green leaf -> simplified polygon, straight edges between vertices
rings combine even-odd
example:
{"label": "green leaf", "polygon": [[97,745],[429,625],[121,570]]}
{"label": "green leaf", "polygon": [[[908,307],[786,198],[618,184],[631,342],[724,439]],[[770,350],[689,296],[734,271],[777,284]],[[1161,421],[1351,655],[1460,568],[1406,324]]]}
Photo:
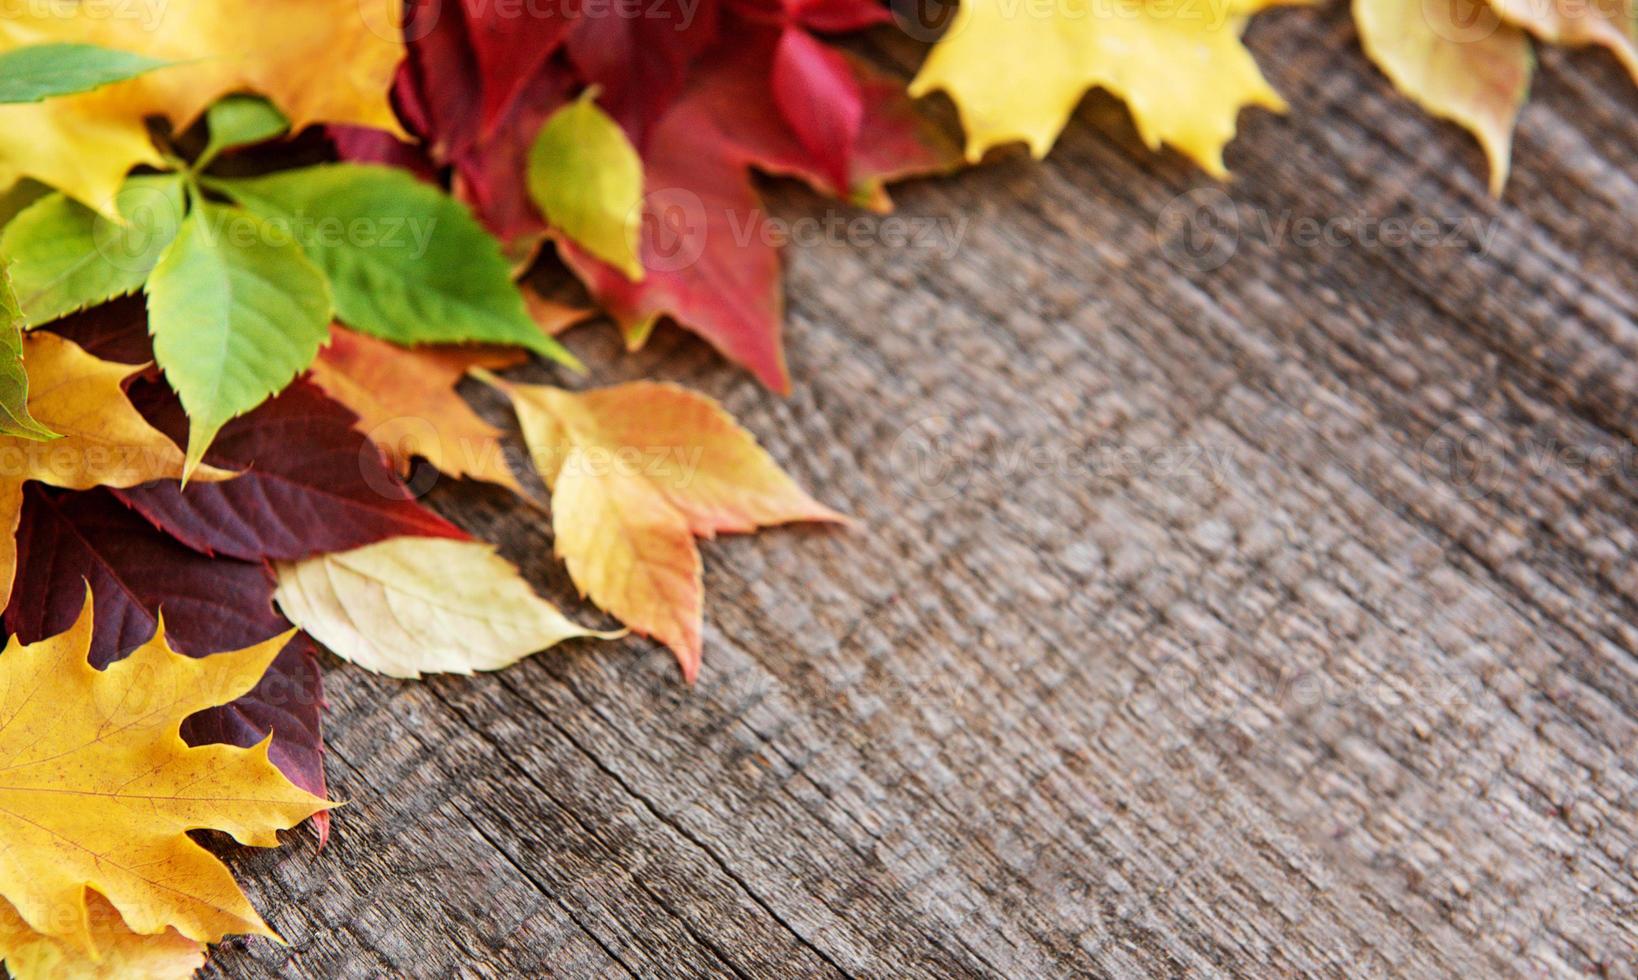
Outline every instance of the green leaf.
{"label": "green leaf", "polygon": [[147,284],[149,323],[157,362],[179,396],[190,421],[186,473],[192,473],[223,424],[260,404],[309,366],[327,335],[332,309],[330,290],[322,273],[280,229],[243,210],[196,200],[176,239],[166,249]]}
{"label": "green leaf", "polygon": [[400,344],[484,342],[520,346],[578,368],[578,361],[531,320],[495,239],[484,231],[459,202],[402,171],[377,166],[330,164],[246,179],[206,178],[207,186],[231,197],[291,233],[329,277],[339,318],[354,328]]}
{"label": "green leaf", "polygon": [[0,434],[35,440],[54,439],[57,435],[34,420],[28,409],[29,384],[22,357],[22,315],[13,293],[4,260],[0,260]]}
{"label": "green leaf", "polygon": [[590,89],[579,100],[556,111],[541,128],[529,155],[527,177],[530,194],[552,225],[600,259],[620,269],[630,280],[641,281],[644,271],[638,254],[643,183],[643,164],[621,127],[592,101],[596,91]]}
{"label": "green leaf", "polygon": [[289,128],[289,123],[285,116],[266,99],[247,95],[230,95],[211,106],[206,115],[209,138],[207,145],[193,168],[202,171],[221,153],[227,150],[263,142],[284,134]]}
{"label": "green leaf", "polygon": [[16,182],[8,189],[0,193],[0,227],[3,227],[29,206],[53,192],[49,186],[28,177]]}
{"label": "green leaf", "polygon": [[27,324],[32,327],[139,290],[182,224],[184,212],[183,179],[175,174],[131,177],[114,198],[123,223],[119,223],[61,194],[51,193],[30,206],[8,225],[0,239],[0,252],[13,256],[12,276]]}
{"label": "green leaf", "polygon": [[0,54],[0,104],[37,102],[46,98],[77,93],[132,78],[172,63],[131,53],[85,44],[58,43],[21,47]]}

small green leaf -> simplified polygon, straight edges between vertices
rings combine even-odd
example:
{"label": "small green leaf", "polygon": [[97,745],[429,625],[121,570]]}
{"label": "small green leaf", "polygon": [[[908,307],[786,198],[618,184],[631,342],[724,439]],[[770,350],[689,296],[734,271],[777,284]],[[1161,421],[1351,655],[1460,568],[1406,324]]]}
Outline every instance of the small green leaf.
{"label": "small green leaf", "polygon": [[211,106],[205,115],[209,137],[208,143],[195,165],[195,170],[203,170],[223,151],[267,141],[283,134],[289,129],[289,123],[285,116],[266,99],[248,95],[230,95]]}
{"label": "small green leaf", "polygon": [[402,171],[377,166],[330,164],[246,179],[206,178],[206,184],[288,231],[330,278],[339,318],[354,328],[400,344],[484,342],[520,346],[578,368],[578,361],[532,321],[494,238],[485,232],[459,202]]}
{"label": "small green leaf", "polygon": [[7,226],[0,238],[0,252],[13,256],[12,277],[28,326],[37,326],[65,315],[139,290],[180,228],[184,213],[183,180],[178,175],[150,175],[130,178],[116,195],[115,204],[124,223],[119,223],[59,193],[49,194],[29,207]]}
{"label": "small green leaf", "polygon": [[22,315],[12,290],[4,261],[0,259],[0,434],[35,440],[49,440],[58,436],[33,419],[28,409],[29,384],[22,357]]}
{"label": "small green leaf", "polygon": [[541,128],[529,155],[527,177],[530,194],[553,226],[599,258],[621,270],[630,280],[641,281],[644,271],[638,254],[643,184],[643,163],[620,126],[593,102],[594,90],[589,90],[581,99],[556,111]]}
{"label": "small green leaf", "polygon": [[180,397],[190,421],[186,472],[192,473],[222,425],[278,392],[311,363],[327,336],[332,308],[330,291],[323,275],[282,230],[245,211],[196,200],[175,241],[165,250],[147,284],[149,320],[157,362]]}
{"label": "small green leaf", "polygon": [[77,93],[132,78],[172,63],[135,54],[87,44],[56,43],[21,47],[0,54],[0,104],[37,102],[47,98]]}

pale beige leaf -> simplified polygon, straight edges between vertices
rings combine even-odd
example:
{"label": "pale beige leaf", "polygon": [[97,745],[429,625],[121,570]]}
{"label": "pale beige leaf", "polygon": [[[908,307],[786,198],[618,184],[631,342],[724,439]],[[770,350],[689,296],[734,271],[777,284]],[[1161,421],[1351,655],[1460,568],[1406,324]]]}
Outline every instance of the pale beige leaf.
{"label": "pale beige leaf", "polygon": [[1534,63],[1528,39],[1522,30],[1502,22],[1482,0],[1354,0],[1353,11],[1364,50],[1400,91],[1434,115],[1463,125],[1477,137],[1489,160],[1491,191],[1499,195],[1507,179],[1514,122],[1527,96]]}
{"label": "pale beige leaf", "polygon": [[377,673],[412,679],[428,673],[469,673],[502,669],[531,654],[572,638],[618,636],[580,628],[535,594],[515,568],[482,542],[402,536],[350,551],[275,565],[278,584],[275,599],[286,616],[339,656]]}

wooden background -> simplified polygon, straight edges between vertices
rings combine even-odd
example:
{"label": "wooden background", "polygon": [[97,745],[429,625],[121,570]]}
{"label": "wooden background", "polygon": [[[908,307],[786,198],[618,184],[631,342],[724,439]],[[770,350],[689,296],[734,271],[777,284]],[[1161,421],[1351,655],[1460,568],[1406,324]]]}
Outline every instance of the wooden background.
{"label": "wooden background", "polygon": [[[902,187],[901,215],[966,224],[932,248],[839,242],[792,248],[787,276],[794,397],[774,398],[680,332],[664,330],[642,357],[620,359],[606,328],[570,334],[598,381],[670,377],[721,397],[807,487],[864,522],[856,532],[797,529],[707,544],[707,650],[701,683],[686,690],[668,653],[639,640],[553,651],[497,675],[402,684],[329,660],[331,779],[346,806],[322,855],[304,832],[279,851],[236,855],[234,865],[289,945],[230,943],[208,968],[216,976],[1174,975],[1633,975],[1638,969],[1638,444],[1638,121],[1638,91],[1604,53],[1544,51],[1504,199],[1491,200],[1476,145],[1397,98],[1364,60],[1344,10],[1337,6],[1260,15],[1248,40],[1293,112],[1245,114],[1223,186],[1173,156],[1146,153],[1117,102],[1094,95],[1044,165],[1013,156],[962,176]],[[480,486],[438,486],[433,505],[503,548],[546,593],[579,612],[538,515]],[[1436,221],[1440,240],[1415,246],[1380,241],[1383,217]],[[848,212],[776,184],[770,199],[781,218]],[[907,74],[920,49],[884,30],[864,48]]]}

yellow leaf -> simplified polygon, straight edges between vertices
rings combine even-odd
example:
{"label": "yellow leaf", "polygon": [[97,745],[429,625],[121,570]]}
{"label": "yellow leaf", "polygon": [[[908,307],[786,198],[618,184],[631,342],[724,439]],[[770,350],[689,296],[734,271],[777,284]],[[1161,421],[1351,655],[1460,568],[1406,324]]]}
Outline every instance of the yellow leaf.
{"label": "yellow leaf", "polygon": [[423,347],[408,349],[336,326],[332,328],[332,338],[312,366],[312,380],[360,417],[357,428],[378,445],[405,476],[409,473],[413,457],[423,458],[449,477],[478,479],[523,492],[507,464],[499,430],[482,420],[457,393],[455,387],[472,367],[499,368],[518,364],[528,356],[523,350],[456,347]]}
{"label": "yellow leaf", "polygon": [[29,928],[8,902],[0,899],[0,957],[15,980],[174,980],[185,980],[193,975],[205,962],[205,947],[170,928],[153,936],[133,933],[109,902],[95,891],[87,891],[88,929],[95,952],[91,955],[74,943],[39,933]]}
{"label": "yellow leaf", "polygon": [[944,89],[955,102],[967,131],[967,156],[975,162],[992,146],[1022,139],[1037,158],[1046,154],[1086,90],[1100,86],[1126,101],[1142,139],[1153,149],[1170,143],[1216,177],[1226,175],[1221,151],[1234,135],[1240,108],[1256,105],[1282,112],[1286,105],[1266,81],[1239,39],[1249,15],[1279,0],[1133,0],[1124,4],[1099,0],[963,0],[945,36],[936,44],[909,90],[917,96]]}
{"label": "yellow leaf", "polygon": [[1633,0],[1492,0],[1492,6],[1502,18],[1533,33],[1547,42],[1570,45],[1597,44],[1605,47],[1614,53],[1634,80],[1638,82],[1638,9]]}
{"label": "yellow leaf", "polygon": [[93,629],[90,595],[78,622],[65,633],[28,646],[12,641],[0,656],[0,842],[0,895],[32,930],[96,955],[85,890],[103,894],[134,933],[153,934],[172,928],[193,941],[209,943],[234,933],[272,934],[222,863],[188,835],[190,830],[215,829],[253,846],[278,846],[278,834],[330,805],[290,783],[268,759],[269,739],[250,749],[218,744],[190,748],[179,734],[182,721],[199,710],[229,703],[253,688],[290,637],[284,635],[243,651],[193,659],[170,650],[161,630],[151,641],[101,672],[87,662]]}
{"label": "yellow leaf", "polygon": [[643,162],[619,124],[595,105],[596,88],[589,88],[578,100],[557,110],[542,126],[529,154],[527,180],[531,195],[554,228],[635,282],[644,279],[644,271],[639,254],[643,189]]}
{"label": "yellow leaf", "polygon": [[703,607],[701,561],[694,539],[799,521],[846,521],[802,491],[731,417],[713,400],[673,385],[639,382],[578,394],[546,386],[513,384],[479,373],[511,397],[536,466],[552,490],[553,525],[557,548],[579,590],[636,631],[665,643],[676,654],[686,679],[692,683],[700,666]]}
{"label": "yellow leaf", "polygon": [[556,608],[538,597],[514,568],[485,543],[437,538],[399,537],[350,551],[274,565],[278,583],[275,599],[287,617],[341,657],[373,671],[395,677],[417,678],[426,673],[470,673],[500,669],[570,638],[618,636],[587,630],[567,620]]}
{"label": "yellow leaf", "polygon": [[232,91],[251,90],[267,96],[291,121],[293,131],[314,123],[348,123],[400,132],[387,97],[396,69],[404,54],[399,0],[168,0],[158,3],[21,4],[0,23],[0,51],[32,44],[67,42],[98,44],[180,64],[89,93],[32,104],[0,107],[0,190],[20,177],[35,177],[112,217],[114,195],[131,166],[161,162],[147,136],[145,117],[163,116],[179,129],[191,123],[208,105]]}
{"label": "yellow leaf", "polygon": [[1525,32],[1504,23],[1480,0],[1353,0],[1353,12],[1364,50],[1401,91],[1434,115],[1463,125],[1478,139],[1489,161],[1491,192],[1500,195],[1507,178],[1514,121],[1527,96],[1534,60]]}
{"label": "yellow leaf", "polygon": [[[23,337],[24,365],[29,381],[28,409],[36,420],[62,437],[45,443],[0,435],[0,599],[9,598],[16,570],[16,532],[21,516],[23,483],[32,480],[67,489],[83,490],[98,486],[126,488],[156,480],[181,477],[184,455],[165,435],[148,424],[126,398],[121,384],[143,368],[101,361],[65,339],[37,330]],[[209,482],[233,475],[204,466],[193,478]]]}

